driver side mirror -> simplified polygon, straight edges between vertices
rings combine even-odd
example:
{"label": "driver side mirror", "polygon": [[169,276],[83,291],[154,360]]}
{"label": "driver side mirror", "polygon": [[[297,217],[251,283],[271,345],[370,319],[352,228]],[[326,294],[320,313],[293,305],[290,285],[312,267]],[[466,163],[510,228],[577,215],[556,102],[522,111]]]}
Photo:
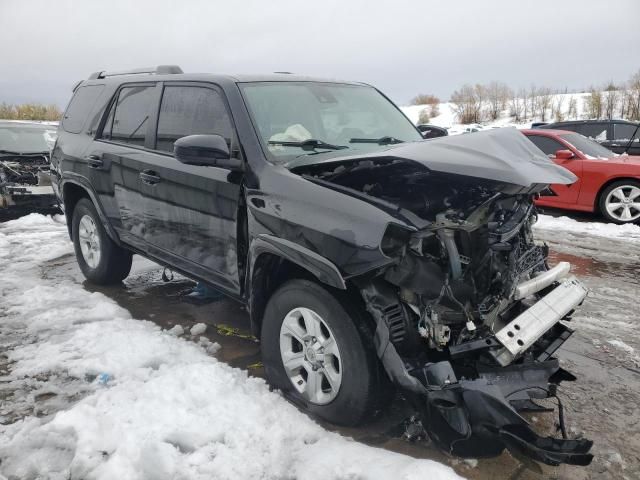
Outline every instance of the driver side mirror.
{"label": "driver side mirror", "polygon": [[560,149],[555,152],[555,158],[561,160],[568,160],[574,158],[575,156],[571,150],[565,149]]}
{"label": "driver side mirror", "polygon": [[208,166],[214,166],[234,171],[242,170],[242,161],[236,158],[232,158],[226,141],[222,136],[215,134],[209,135],[191,135],[177,139],[174,144],[174,157],[182,163],[191,165]]}

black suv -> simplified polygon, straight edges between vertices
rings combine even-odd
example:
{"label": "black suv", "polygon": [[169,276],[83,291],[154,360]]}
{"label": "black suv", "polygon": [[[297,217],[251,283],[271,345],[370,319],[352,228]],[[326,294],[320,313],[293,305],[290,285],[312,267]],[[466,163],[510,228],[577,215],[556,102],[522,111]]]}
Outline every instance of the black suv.
{"label": "black suv", "polygon": [[640,155],[640,124],[624,120],[577,120],[575,121],[567,121],[545,124],[536,128],[551,129],[557,129],[573,131],[583,135],[596,141],[617,154],[627,153],[630,155]]}
{"label": "black suv", "polygon": [[337,424],[356,424],[374,417],[398,388],[416,411],[414,427],[422,425],[445,450],[462,456],[497,455],[506,447],[547,463],[589,464],[590,440],[549,440],[536,435],[516,410],[532,408],[531,399],[554,395],[559,381],[573,378],[552,354],[573,332],[562,322],[585,297],[586,289],[568,273],[569,263],[548,267],[546,246],[533,241],[531,227],[536,218],[533,199],[551,183],[572,183],[575,176],[552,162],[516,129],[501,129],[465,136],[426,140],[397,107],[375,88],[359,83],[320,80],[290,75],[240,76],[182,74],[178,67],[166,66],[146,71],[95,74],[77,85],[62,122],[52,156],[55,190],[62,200],[79,264],[86,278],[95,283],[118,283],[128,275],[134,252],[211,285],[247,306],[253,331],[260,339],[267,380],[293,401],[314,414]]}

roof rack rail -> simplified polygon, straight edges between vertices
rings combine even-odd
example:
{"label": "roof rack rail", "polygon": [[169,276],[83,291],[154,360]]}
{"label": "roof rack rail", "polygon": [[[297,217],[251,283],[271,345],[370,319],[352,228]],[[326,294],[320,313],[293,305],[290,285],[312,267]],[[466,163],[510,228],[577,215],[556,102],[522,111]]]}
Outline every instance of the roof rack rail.
{"label": "roof rack rail", "polygon": [[183,70],[177,65],[160,65],[156,67],[151,67],[141,68],[123,71],[116,71],[110,72],[104,71],[94,72],[89,76],[89,80],[96,79],[100,79],[113,76],[140,74],[182,74]]}

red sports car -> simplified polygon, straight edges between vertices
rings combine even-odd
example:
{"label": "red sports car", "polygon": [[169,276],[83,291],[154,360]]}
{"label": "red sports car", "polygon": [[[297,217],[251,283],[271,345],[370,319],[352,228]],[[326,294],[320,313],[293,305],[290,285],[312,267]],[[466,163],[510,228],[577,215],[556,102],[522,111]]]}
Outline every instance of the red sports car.
{"label": "red sports car", "polygon": [[620,224],[640,221],[640,156],[618,155],[599,144],[575,132],[559,130],[544,130],[533,129],[521,131],[557,164],[562,166],[573,172],[579,179],[571,185],[552,185],[551,188],[557,196],[543,196],[536,203],[541,206],[592,212],[599,212],[608,220]]}

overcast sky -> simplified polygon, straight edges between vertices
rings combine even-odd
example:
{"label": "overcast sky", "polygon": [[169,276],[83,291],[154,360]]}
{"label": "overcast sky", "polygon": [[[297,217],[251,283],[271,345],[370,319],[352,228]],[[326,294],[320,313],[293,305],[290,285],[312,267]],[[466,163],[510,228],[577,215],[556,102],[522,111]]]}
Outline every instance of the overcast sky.
{"label": "overcast sky", "polygon": [[468,0],[395,0],[386,2],[370,0],[315,1],[291,0],[0,0],[0,102],[16,103],[30,101],[66,105],[73,83],[98,70],[116,70],[160,64],[179,64],[185,72],[250,73],[281,71],[368,82],[380,88],[401,105],[418,93],[434,93],[444,100],[463,83],[502,80],[513,87],[545,85],[555,88],[580,89],[612,80],[625,81],[640,68],[640,0]]}

